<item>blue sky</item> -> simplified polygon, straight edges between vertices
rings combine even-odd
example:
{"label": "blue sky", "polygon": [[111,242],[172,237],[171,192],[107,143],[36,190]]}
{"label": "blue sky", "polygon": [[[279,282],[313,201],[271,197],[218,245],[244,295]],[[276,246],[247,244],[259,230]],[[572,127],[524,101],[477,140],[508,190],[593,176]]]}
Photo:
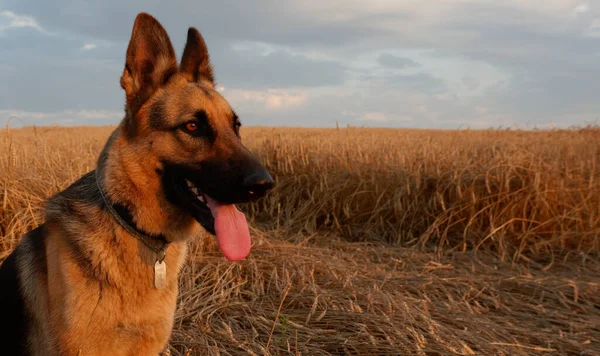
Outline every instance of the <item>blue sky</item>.
{"label": "blue sky", "polygon": [[118,84],[135,15],[141,11],[149,12],[165,26],[180,57],[188,27],[197,27],[205,38],[211,54],[219,89],[235,108],[245,125],[314,126],[356,125],[418,128],[563,127],[598,122],[600,108],[600,2],[562,0],[438,0],[418,1],[384,0],[354,1],[322,0],[196,1],[43,1],[3,0],[0,10],[0,124],[15,115],[29,125],[117,124],[123,116],[124,93]]}

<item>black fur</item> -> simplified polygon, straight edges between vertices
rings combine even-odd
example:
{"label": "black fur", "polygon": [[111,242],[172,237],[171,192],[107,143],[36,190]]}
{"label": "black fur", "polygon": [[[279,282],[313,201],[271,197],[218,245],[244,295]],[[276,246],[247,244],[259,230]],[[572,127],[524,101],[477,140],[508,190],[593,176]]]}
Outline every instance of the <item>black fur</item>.
{"label": "black fur", "polygon": [[[20,272],[18,268],[17,261],[22,254],[22,247],[17,247],[12,254],[7,257],[0,268],[0,354],[5,355],[24,356],[29,355],[27,344],[27,336],[31,327],[31,316],[26,308],[21,286],[19,279]],[[36,252],[37,259],[35,261],[36,266],[31,266],[31,268],[38,268],[45,269],[46,267],[44,244],[43,226],[40,226],[23,237],[30,239],[32,247]]]}

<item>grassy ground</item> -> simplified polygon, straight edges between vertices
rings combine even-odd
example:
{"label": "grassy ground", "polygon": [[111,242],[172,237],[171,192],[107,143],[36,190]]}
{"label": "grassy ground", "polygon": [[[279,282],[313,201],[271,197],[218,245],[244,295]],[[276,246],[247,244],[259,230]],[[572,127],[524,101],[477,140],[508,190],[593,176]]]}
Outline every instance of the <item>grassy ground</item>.
{"label": "grassy ground", "polygon": [[[181,277],[181,295],[171,347],[172,355],[285,354],[320,355],[334,354],[499,355],[600,355],[600,129],[593,128],[565,131],[520,132],[508,131],[434,131],[349,128],[337,130],[264,128],[249,128],[242,131],[244,142],[259,155],[277,180],[277,187],[265,199],[243,208],[252,223],[253,249],[249,259],[236,263],[225,262],[212,238],[194,242],[190,260]],[[0,260],[7,256],[24,232],[40,223],[44,200],[95,167],[96,158],[112,128],[71,128],[45,127],[0,132]]]}

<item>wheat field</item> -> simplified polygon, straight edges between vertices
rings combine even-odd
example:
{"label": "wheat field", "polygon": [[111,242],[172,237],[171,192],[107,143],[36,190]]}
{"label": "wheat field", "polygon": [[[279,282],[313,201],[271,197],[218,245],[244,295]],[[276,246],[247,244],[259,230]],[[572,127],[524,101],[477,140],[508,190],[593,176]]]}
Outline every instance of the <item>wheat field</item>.
{"label": "wheat field", "polygon": [[[235,263],[225,261],[211,237],[192,242],[192,252],[180,278],[181,293],[169,352],[174,355],[600,355],[600,128],[590,127],[553,131],[477,130],[444,131],[348,128],[324,129],[255,127],[242,129],[243,142],[260,157],[276,180],[276,188],[262,200],[241,207],[250,220],[254,247],[248,259]],[[25,232],[41,223],[44,201],[92,169],[112,127],[29,127],[15,130],[7,127],[0,134],[0,261],[8,255]]]}

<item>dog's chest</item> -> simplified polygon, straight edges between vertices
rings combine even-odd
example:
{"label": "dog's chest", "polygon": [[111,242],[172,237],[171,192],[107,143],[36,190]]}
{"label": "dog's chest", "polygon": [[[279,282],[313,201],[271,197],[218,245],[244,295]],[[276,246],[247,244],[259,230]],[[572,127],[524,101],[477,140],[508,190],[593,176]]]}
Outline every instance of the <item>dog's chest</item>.
{"label": "dog's chest", "polygon": [[[106,355],[102,351],[111,350],[111,355],[155,355],[163,349],[171,333],[174,315],[177,291],[173,290],[160,291],[156,290],[150,290],[145,293],[124,291],[111,289],[102,291],[102,295],[96,303],[85,302],[81,303],[70,303],[71,307],[63,317],[67,324],[65,328],[58,328],[64,330],[64,334],[59,336],[65,345],[69,345],[69,352],[74,351],[80,352],[85,355]],[[83,301],[88,298],[93,298],[94,292],[86,296],[84,292],[77,297]]]}

